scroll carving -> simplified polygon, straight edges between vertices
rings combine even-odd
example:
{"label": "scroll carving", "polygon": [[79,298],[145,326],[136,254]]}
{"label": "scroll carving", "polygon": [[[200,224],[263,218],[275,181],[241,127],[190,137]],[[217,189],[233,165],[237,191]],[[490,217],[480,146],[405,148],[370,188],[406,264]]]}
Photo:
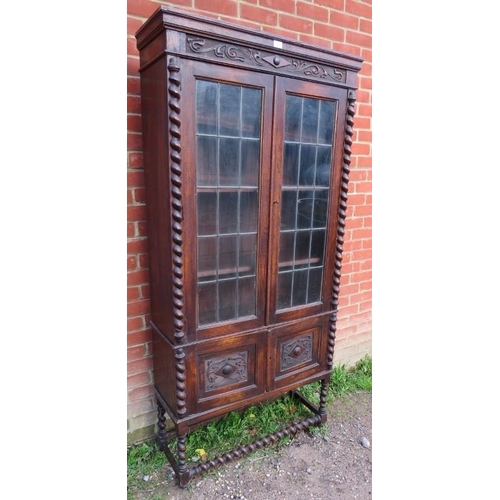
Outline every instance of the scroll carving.
{"label": "scroll carving", "polygon": [[281,69],[286,72],[297,73],[302,73],[307,76],[317,77],[321,79],[329,79],[339,82],[345,82],[345,72],[336,68],[325,67],[317,64],[297,59],[288,59],[278,54],[266,53],[249,48],[197,38],[198,39],[188,38],[187,41],[189,48],[192,52],[210,55],[212,55],[218,58],[234,60],[246,63],[252,63],[262,67],[266,63],[277,69]]}
{"label": "scroll carving", "polygon": [[342,257],[345,228],[345,224],[347,205],[347,198],[351,156],[351,148],[352,142],[355,107],[355,92],[349,89],[348,98],[348,103],[346,116],[345,135],[343,148],[342,173],[338,214],[336,246],[334,260],[334,273],[332,290],[331,307],[332,313],[330,317],[327,354],[327,368],[331,369],[333,365],[333,358],[336,334],[336,328],[341,271]]}
{"label": "scroll carving", "polygon": [[296,339],[286,342],[281,345],[280,367],[280,371],[282,371],[307,361],[312,360],[312,333]]}
{"label": "scroll carving", "polygon": [[205,388],[206,391],[213,390],[227,385],[246,381],[248,377],[248,352],[245,351],[227,356],[222,356],[210,359],[205,362],[205,373],[206,377]]}

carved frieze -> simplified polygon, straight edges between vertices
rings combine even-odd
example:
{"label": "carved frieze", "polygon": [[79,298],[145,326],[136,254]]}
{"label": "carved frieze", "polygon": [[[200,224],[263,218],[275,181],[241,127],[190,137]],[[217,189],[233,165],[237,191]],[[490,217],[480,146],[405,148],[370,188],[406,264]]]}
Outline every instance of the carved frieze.
{"label": "carved frieze", "polygon": [[244,351],[229,355],[212,358],[205,361],[205,390],[210,391],[227,385],[246,381],[248,377],[248,352]]}
{"label": "carved frieze", "polygon": [[308,334],[284,343],[281,346],[280,367],[280,371],[288,369],[304,362],[312,360],[312,343],[313,337],[312,332]]}
{"label": "carved frieze", "polygon": [[323,80],[332,80],[336,82],[346,82],[346,72],[337,68],[326,66],[294,58],[284,57],[275,53],[260,51],[228,43],[221,43],[217,41],[199,38],[187,38],[188,50],[195,53],[208,55],[208,57],[233,60],[258,66],[264,66],[269,65],[286,73],[301,73],[309,77],[316,77]]}

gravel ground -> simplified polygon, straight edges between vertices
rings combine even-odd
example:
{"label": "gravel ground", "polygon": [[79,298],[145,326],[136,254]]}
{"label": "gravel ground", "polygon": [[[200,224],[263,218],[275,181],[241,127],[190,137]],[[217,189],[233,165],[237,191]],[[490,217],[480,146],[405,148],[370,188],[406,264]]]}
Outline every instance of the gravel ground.
{"label": "gravel ground", "polygon": [[184,490],[176,486],[172,470],[168,465],[164,471],[145,480],[143,487],[129,497],[137,500],[184,499],[209,500],[217,499],[268,500],[273,496],[278,498],[328,500],[334,498],[338,500],[372,499],[372,480],[371,413],[372,393],[358,392],[335,400],[329,407],[329,416],[323,432],[313,435],[302,431],[287,445],[262,450],[202,475],[193,478]]}

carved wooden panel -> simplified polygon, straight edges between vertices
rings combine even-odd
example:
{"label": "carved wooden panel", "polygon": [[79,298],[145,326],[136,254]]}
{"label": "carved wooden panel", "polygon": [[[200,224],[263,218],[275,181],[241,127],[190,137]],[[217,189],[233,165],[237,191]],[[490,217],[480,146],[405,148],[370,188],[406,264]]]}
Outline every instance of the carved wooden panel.
{"label": "carved wooden panel", "polygon": [[208,391],[220,388],[228,385],[246,381],[248,378],[248,355],[247,351],[243,351],[234,354],[217,357],[205,360],[205,390]]}
{"label": "carved wooden panel", "polygon": [[281,344],[280,363],[280,371],[283,371],[301,363],[312,360],[312,347],[313,333],[308,334],[303,336]]}
{"label": "carved wooden panel", "polygon": [[187,37],[187,44],[186,51],[203,55],[208,58],[217,59],[227,59],[233,61],[237,61],[252,66],[260,66],[268,69],[272,68],[281,70],[285,73],[292,74],[303,75],[309,78],[315,78],[329,82],[346,83],[346,71],[332,66],[327,66],[309,61],[305,61],[298,58],[260,50],[245,47],[234,44],[208,39]]}
{"label": "carved wooden panel", "polygon": [[324,370],[326,366],[326,358],[325,354],[326,344],[325,328],[327,328],[329,317],[326,313],[316,317],[298,321],[291,325],[284,324],[270,329],[270,349],[274,353],[270,358],[268,378],[269,389],[271,390],[291,384],[298,380],[305,379]]}

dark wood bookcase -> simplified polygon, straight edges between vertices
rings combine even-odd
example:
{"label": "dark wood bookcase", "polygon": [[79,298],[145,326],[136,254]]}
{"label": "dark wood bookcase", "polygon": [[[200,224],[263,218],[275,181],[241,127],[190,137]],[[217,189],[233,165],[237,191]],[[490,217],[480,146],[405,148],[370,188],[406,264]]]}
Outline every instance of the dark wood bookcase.
{"label": "dark wood bookcase", "polygon": [[[245,454],[289,434],[326,421],[326,397],[333,361],[357,74],[363,59],[161,6],[135,34],[140,55],[141,96],[151,292],[151,325],[153,332],[154,385],[158,403],[158,442],[174,468],[179,485],[184,488],[193,476]],[[187,467],[186,436],[198,427],[234,411],[281,396],[289,392],[309,408],[313,415],[280,431],[197,466]],[[320,405],[313,405],[300,394],[300,386],[321,380]],[[173,422],[173,430],[167,430],[165,412]],[[175,454],[167,445],[177,438]]]}

